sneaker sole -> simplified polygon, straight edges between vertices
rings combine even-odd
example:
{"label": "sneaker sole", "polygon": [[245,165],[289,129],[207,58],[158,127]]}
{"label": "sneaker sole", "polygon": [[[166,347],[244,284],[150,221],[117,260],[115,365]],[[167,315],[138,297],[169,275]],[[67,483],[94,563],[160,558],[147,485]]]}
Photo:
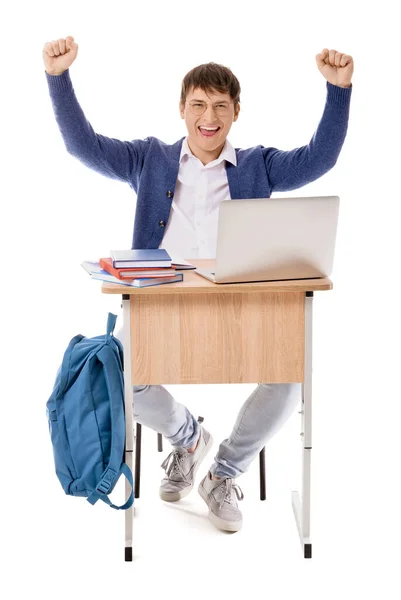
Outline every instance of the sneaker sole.
{"label": "sneaker sole", "polygon": [[[242,527],[242,520],[234,522],[225,520],[220,518],[214,514],[209,507],[209,518],[213,525],[219,529],[219,530],[231,532],[235,532],[239,531]],[[200,483],[198,490],[199,494],[208,506],[208,494]]]}
{"label": "sneaker sole", "polygon": [[193,489],[193,485],[184,489],[179,492],[171,492],[171,493],[159,490],[159,496],[163,501],[170,502],[176,502],[187,496],[192,490]]}
{"label": "sneaker sole", "polygon": [[194,486],[195,477],[199,467],[201,463],[206,456],[210,449],[213,443],[213,439],[211,435],[210,435],[209,439],[199,456],[197,463],[193,471],[193,483],[189,486],[178,492],[167,492],[159,489],[159,497],[163,500],[169,502],[175,502],[180,500],[188,495],[192,490]]}

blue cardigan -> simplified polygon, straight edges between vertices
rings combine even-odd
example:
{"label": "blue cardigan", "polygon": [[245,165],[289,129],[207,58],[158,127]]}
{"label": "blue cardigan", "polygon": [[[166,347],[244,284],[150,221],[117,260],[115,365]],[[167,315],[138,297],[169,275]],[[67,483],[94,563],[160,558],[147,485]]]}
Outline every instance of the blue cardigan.
{"label": "blue cardigan", "polygon": [[[68,69],[63,74],[56,76],[46,75],[55,116],[67,150],[87,166],[107,177],[126,182],[137,193],[137,197],[132,248],[159,248],[169,216],[179,169],[179,160],[183,138],[173,144],[167,144],[154,137],[129,141],[123,141],[96,134],[84,114],[76,98]],[[290,191],[312,182],[330,170],[336,163],[347,132],[350,102],[352,88],[342,88],[326,82],[327,93],[323,116],[309,144],[289,151],[281,151],[272,147],[257,146],[246,149],[236,148],[237,167],[226,161],[226,169],[231,199],[268,198],[274,192]]]}

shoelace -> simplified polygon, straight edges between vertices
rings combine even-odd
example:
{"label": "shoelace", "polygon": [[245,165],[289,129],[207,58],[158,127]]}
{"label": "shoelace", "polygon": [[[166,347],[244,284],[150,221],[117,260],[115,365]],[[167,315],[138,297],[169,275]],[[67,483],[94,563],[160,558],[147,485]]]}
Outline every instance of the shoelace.
{"label": "shoelace", "polygon": [[174,449],[166,458],[160,466],[165,469],[167,477],[169,478],[173,475],[180,475],[185,481],[189,483],[189,481],[185,473],[183,472],[182,465],[185,461],[186,455],[187,453],[182,451],[178,449]]}
{"label": "shoelace", "polygon": [[242,491],[238,484],[234,483],[231,478],[226,478],[222,483],[220,487],[223,492],[223,496],[221,501],[219,505],[219,509],[221,509],[225,501],[233,506],[235,502],[235,498],[233,494],[234,491],[236,496],[239,501],[243,500],[244,496]]}

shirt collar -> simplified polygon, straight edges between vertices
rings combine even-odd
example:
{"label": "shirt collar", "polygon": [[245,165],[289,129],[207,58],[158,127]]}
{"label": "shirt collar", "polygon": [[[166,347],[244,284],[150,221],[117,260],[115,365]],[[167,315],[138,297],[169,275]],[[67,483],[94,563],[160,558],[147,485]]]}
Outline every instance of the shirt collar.
{"label": "shirt collar", "polygon": [[[213,163],[218,164],[222,161],[225,160],[231,163],[235,166],[237,166],[237,160],[235,150],[227,138],[225,144],[222,151],[219,156]],[[185,155],[194,156],[189,147],[188,142],[187,136],[183,141],[179,161],[181,164],[182,159]]]}

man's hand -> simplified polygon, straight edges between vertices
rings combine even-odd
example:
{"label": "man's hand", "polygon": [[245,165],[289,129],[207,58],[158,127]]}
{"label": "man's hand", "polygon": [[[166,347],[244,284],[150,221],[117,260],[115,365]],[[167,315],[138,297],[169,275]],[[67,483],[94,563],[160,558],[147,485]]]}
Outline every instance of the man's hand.
{"label": "man's hand", "polygon": [[338,52],[335,50],[329,50],[325,47],[320,54],[316,54],[316,62],[319,69],[322,74],[329,83],[341,87],[350,87],[354,66],[353,58],[349,55]]}
{"label": "man's hand", "polygon": [[74,42],[74,39],[71,35],[66,38],[61,38],[45,44],[42,52],[45,69],[49,75],[59,75],[69,68],[76,58],[78,51],[78,44]]}

